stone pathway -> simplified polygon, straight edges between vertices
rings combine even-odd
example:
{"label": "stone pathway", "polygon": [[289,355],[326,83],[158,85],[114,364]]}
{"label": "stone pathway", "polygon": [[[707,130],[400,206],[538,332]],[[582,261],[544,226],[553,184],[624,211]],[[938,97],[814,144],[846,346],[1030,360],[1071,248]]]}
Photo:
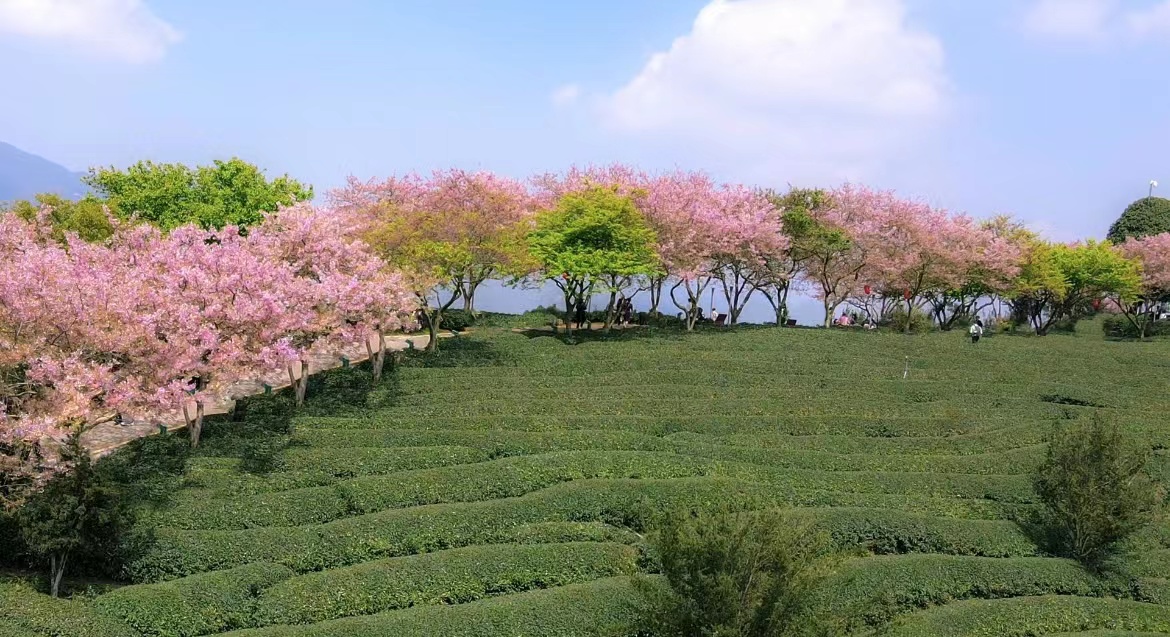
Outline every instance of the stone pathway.
{"label": "stone pathway", "polygon": [[[186,421],[179,409],[156,420],[117,423],[107,422],[96,426],[82,435],[82,441],[95,459],[108,454],[128,443],[142,437],[185,428]],[[238,399],[263,393],[266,386],[276,391],[291,385],[288,370],[281,370],[261,379],[240,382],[233,385],[227,398],[204,405],[204,416],[230,413]],[[368,359],[368,352],[363,345],[359,344],[339,352],[316,355],[309,360],[308,371],[310,375],[323,371],[340,367],[344,364],[343,358],[354,364]],[[412,347],[422,349],[429,343],[429,336],[423,335],[394,335],[386,337],[387,351],[401,351]],[[376,337],[371,337],[370,345],[376,348]],[[441,333],[439,337],[449,337],[451,333]],[[299,372],[294,374],[294,378],[300,378]],[[194,414],[194,406],[190,404],[190,409]]]}

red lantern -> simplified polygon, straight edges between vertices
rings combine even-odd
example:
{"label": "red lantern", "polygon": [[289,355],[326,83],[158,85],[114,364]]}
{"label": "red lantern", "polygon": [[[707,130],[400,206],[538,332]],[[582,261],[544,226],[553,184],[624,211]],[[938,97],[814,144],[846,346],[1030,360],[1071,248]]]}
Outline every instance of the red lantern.
{"label": "red lantern", "polygon": [[905,289],[907,290],[904,290],[903,296],[906,301],[909,301],[911,298],[911,293],[909,289]]}
{"label": "red lantern", "polygon": [[864,292],[867,296],[871,294],[871,286],[867,284],[867,285],[864,286]]}

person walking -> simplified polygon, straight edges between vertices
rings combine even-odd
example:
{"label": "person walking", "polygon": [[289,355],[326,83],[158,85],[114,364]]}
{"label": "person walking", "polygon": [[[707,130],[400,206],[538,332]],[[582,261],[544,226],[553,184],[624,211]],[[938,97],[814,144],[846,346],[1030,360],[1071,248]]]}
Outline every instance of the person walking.
{"label": "person walking", "polygon": [[969,332],[972,344],[978,343],[983,334],[984,329],[983,324],[981,319],[976,319],[975,323],[972,323],[969,329]]}

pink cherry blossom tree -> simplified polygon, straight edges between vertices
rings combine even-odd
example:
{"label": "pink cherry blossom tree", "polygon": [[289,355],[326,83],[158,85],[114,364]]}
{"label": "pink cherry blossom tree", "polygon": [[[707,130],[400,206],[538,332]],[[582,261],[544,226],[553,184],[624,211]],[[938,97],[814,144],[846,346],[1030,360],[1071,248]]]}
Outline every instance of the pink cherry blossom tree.
{"label": "pink cherry blossom tree", "polygon": [[883,218],[895,199],[892,193],[872,190],[863,186],[847,184],[830,191],[827,196],[828,204],[810,211],[816,227],[802,247],[806,254],[803,275],[823,302],[825,327],[830,327],[835,308],[863,287],[870,272],[870,267],[875,251],[874,241],[882,230]]}
{"label": "pink cherry blossom tree", "polygon": [[1126,258],[1139,262],[1141,269],[1141,281],[1139,294],[1128,297],[1113,291],[1109,296],[1110,301],[1138,332],[1140,338],[1144,338],[1146,331],[1157,316],[1157,306],[1170,297],[1170,232],[1139,238],[1130,238],[1116,248]]}

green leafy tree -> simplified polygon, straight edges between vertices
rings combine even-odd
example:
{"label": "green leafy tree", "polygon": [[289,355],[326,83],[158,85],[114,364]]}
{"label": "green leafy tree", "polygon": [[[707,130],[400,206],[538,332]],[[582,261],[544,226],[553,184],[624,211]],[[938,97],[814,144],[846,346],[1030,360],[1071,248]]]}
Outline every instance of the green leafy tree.
{"label": "green leafy tree", "polygon": [[67,566],[78,558],[99,559],[114,554],[120,537],[129,524],[128,512],[115,485],[95,468],[86,449],[81,445],[79,436],[73,436],[63,450],[63,457],[73,468],[57,477],[18,510],[16,518],[23,544],[29,553],[44,561],[49,567],[50,592],[55,597],[59,595],[61,582]]}
{"label": "green leafy tree", "polygon": [[1129,205],[1122,214],[1111,226],[1106,238],[1114,244],[1120,244],[1129,238],[1140,238],[1170,232],[1170,199],[1149,196],[1136,201]]}
{"label": "green leafy tree", "polygon": [[640,588],[649,605],[648,621],[651,634],[667,637],[768,637],[794,634],[799,627],[802,634],[816,634],[808,623],[807,596],[826,572],[824,559],[830,544],[826,533],[816,531],[809,519],[778,511],[754,512],[722,512],[684,513],[669,515],[653,537],[652,546],[667,585],[662,587],[643,582]]}
{"label": "green leafy tree", "polygon": [[1017,322],[1030,322],[1038,335],[1045,335],[1061,318],[1071,318],[1090,301],[1109,295],[1128,299],[1138,294],[1141,286],[1140,268],[1137,262],[1124,257],[1108,242],[1091,241],[1072,245],[1051,243],[1035,240],[1026,247],[1020,273],[1012,289],[1013,307]]}
{"label": "green leafy tree", "polygon": [[1047,458],[1034,475],[1035,488],[1046,507],[1044,520],[1053,538],[1064,554],[1094,568],[1099,567],[1113,546],[1151,520],[1161,498],[1156,484],[1144,471],[1149,455],[1149,449],[1128,439],[1116,424],[1108,424],[1095,414],[1093,419],[1058,428],[1050,442]]}
{"label": "green leafy tree", "polygon": [[232,225],[244,227],[258,223],[266,212],[274,211],[280,206],[308,200],[314,196],[312,189],[285,175],[268,180],[259,168],[238,158],[225,161],[215,160],[211,166],[200,166],[193,169],[185,165],[142,161],[124,170],[113,168],[92,168],[83,180],[125,217],[133,214],[165,231],[190,222],[209,229]]}
{"label": "green leafy tree", "polygon": [[660,261],[655,250],[656,235],[630,197],[621,195],[613,188],[596,187],[562,195],[555,207],[537,215],[535,228],[528,236],[528,248],[535,266],[543,278],[553,281],[563,293],[566,310],[565,320],[567,330],[571,333],[572,314],[576,303],[587,301],[595,291],[604,291],[630,277],[657,275],[660,269]]}
{"label": "green leafy tree", "polygon": [[788,299],[792,284],[798,276],[807,260],[827,247],[824,243],[840,240],[840,233],[836,234],[817,220],[813,213],[828,206],[828,194],[822,189],[791,188],[785,195],[771,190],[765,194],[780,213],[782,231],[789,240],[788,249],[779,253],[765,255],[756,278],[758,290],[763,293],[775,311],[776,325],[783,325],[789,316]]}
{"label": "green leafy tree", "polygon": [[66,233],[75,233],[83,240],[93,242],[105,240],[113,234],[113,226],[108,215],[106,203],[91,195],[75,201],[50,193],[42,193],[35,196],[34,201],[18,200],[8,206],[5,211],[15,214],[28,221],[36,220],[42,209],[49,208],[49,217],[57,240],[63,239]]}

